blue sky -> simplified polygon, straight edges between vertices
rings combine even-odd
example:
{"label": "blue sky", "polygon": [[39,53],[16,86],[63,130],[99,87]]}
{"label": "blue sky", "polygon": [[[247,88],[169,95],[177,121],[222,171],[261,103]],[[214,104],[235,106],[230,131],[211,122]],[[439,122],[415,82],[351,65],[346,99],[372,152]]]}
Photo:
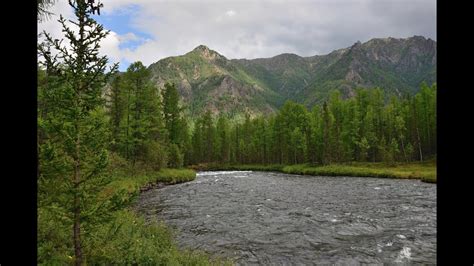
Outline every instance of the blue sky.
{"label": "blue sky", "polygon": [[[102,52],[108,56],[111,62],[120,62],[120,70],[124,71],[131,62],[141,61],[147,66],[163,58],[185,54],[201,44],[205,45],[228,58],[253,58],[270,57],[283,53],[293,53],[303,56],[327,54],[334,50],[348,47],[358,41],[364,42],[374,38],[384,38],[388,37],[403,38],[419,35],[436,40],[436,0],[246,0],[102,0],[104,6],[101,11],[101,16],[96,16],[97,21],[112,32],[102,43]],[[61,38],[61,29],[54,16],[51,20],[38,24],[38,31],[45,30],[55,36]],[[66,1],[57,1],[51,11],[57,15],[62,14],[69,19],[74,17]]]}
{"label": "blue sky", "polygon": [[[119,43],[118,48],[122,50],[127,49],[134,50],[141,45],[148,39],[153,39],[153,36],[147,33],[140,30],[133,22],[132,18],[138,16],[139,16],[141,7],[135,4],[131,4],[124,8],[115,12],[104,12],[99,16],[97,15],[93,16],[96,21],[101,24],[107,29],[116,33],[122,36],[129,36],[129,38],[125,38]],[[120,62],[119,69],[121,71],[125,71],[128,66],[131,62],[125,58]]]}

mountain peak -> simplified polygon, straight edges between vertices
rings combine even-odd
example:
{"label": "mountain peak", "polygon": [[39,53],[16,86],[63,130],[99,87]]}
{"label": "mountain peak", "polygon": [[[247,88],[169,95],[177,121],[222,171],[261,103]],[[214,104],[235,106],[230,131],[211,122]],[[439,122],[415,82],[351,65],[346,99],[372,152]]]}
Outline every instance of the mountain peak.
{"label": "mountain peak", "polygon": [[202,44],[198,46],[193,49],[193,51],[209,51],[210,49],[206,46]]}
{"label": "mountain peak", "polygon": [[211,60],[213,60],[217,58],[225,58],[217,52],[211,49],[206,46],[201,44],[201,45],[198,46],[191,51],[192,53],[196,53],[200,55],[204,58]]}
{"label": "mountain peak", "polygon": [[423,41],[427,40],[424,36],[416,35],[413,36],[408,39],[423,40]]}

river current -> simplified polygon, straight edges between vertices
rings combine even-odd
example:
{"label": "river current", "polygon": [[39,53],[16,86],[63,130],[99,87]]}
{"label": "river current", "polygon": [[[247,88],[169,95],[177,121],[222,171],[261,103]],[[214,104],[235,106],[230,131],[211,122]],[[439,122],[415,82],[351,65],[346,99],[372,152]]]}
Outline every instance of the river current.
{"label": "river current", "polygon": [[203,250],[217,256],[230,258],[240,265],[335,265],[384,264],[436,264],[436,185],[413,180],[386,179],[359,177],[322,177],[293,175],[269,172],[237,171],[198,172],[195,181],[147,191],[140,195],[136,205],[137,211],[145,216],[147,220],[163,221],[174,229],[179,247]]}

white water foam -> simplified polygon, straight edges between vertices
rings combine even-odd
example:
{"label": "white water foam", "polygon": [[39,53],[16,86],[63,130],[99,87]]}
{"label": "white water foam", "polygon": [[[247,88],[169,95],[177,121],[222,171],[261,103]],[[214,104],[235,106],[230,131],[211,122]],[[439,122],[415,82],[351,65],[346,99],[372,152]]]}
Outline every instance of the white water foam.
{"label": "white water foam", "polygon": [[396,262],[400,263],[404,259],[411,259],[411,248],[409,247],[403,247],[395,261]]}
{"label": "white water foam", "polygon": [[199,172],[195,175],[200,176],[217,175],[233,174],[236,173],[250,173],[253,171],[206,171],[204,172]]}
{"label": "white water foam", "polygon": [[401,239],[406,239],[406,236],[400,234],[396,236],[399,237]]}
{"label": "white water foam", "polygon": [[382,247],[381,249],[382,245],[381,244],[377,244],[377,252],[380,253],[382,252]]}

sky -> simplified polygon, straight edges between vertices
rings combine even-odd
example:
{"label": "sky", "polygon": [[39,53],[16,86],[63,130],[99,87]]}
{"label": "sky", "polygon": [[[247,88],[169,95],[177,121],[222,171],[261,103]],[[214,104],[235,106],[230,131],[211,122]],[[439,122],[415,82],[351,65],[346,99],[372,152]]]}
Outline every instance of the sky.
{"label": "sky", "polygon": [[[436,0],[238,0],[101,0],[104,6],[101,10],[101,15],[93,17],[111,32],[102,42],[101,52],[109,57],[110,62],[120,62],[119,70],[124,71],[131,62],[140,61],[147,66],[165,57],[182,55],[202,44],[230,59],[239,58],[249,59],[270,57],[283,53],[293,53],[301,56],[324,55],[334,50],[348,47],[358,41],[365,42],[373,38],[384,38],[388,37],[403,38],[419,35],[436,40]],[[60,14],[67,18],[74,18],[73,13],[66,0],[58,0],[50,11],[55,14],[49,20],[38,23],[38,32],[45,30],[57,38],[61,37],[61,27],[57,20]]]}

